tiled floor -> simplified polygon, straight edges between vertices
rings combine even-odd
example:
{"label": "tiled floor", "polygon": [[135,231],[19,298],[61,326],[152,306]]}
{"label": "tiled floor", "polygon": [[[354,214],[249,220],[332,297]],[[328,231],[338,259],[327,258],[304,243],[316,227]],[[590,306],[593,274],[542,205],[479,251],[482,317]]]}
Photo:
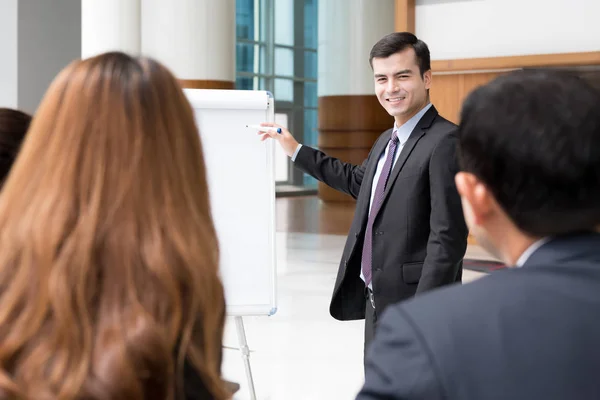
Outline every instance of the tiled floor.
{"label": "tiled floor", "polygon": [[[251,365],[258,399],[288,400],[353,399],[363,382],[363,321],[340,322],[333,319],[328,311],[330,297],[345,239],[345,235],[336,235],[309,233],[277,232],[278,281],[278,311],[273,317],[258,317],[244,318],[247,339],[251,350]],[[233,320],[228,319],[224,341],[225,346],[223,371],[225,378],[241,383],[242,389],[235,395],[234,400],[250,399],[242,361],[239,351],[228,347],[237,347],[237,337]],[[484,274],[465,270],[464,277],[465,282],[478,278]],[[486,258],[486,253],[479,249],[469,248],[481,257]]]}

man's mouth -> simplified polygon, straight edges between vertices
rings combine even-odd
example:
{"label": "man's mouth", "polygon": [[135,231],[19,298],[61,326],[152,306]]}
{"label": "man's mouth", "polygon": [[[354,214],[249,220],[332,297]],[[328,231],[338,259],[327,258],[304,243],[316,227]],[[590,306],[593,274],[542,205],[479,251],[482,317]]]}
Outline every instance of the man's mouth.
{"label": "man's mouth", "polygon": [[394,97],[388,98],[385,100],[393,104],[396,103],[398,103],[405,99],[407,97],[403,96],[405,97]]}

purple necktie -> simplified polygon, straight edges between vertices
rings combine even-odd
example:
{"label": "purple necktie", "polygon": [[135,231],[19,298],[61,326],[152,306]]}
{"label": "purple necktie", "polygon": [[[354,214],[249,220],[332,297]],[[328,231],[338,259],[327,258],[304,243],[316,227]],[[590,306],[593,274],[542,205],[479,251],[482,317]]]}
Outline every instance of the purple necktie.
{"label": "purple necktie", "polygon": [[362,270],[365,281],[365,285],[368,286],[372,279],[372,252],[373,230],[373,225],[375,217],[384,199],[384,193],[389,176],[391,172],[396,151],[399,140],[395,130],[389,143],[389,148],[386,159],[377,184],[367,223],[361,259],[362,265]]}

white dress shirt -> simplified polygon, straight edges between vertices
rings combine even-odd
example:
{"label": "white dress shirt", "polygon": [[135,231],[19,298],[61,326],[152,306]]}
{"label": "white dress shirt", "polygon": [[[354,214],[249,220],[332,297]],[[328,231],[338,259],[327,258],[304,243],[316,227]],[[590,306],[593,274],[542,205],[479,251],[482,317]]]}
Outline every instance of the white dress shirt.
{"label": "white dress shirt", "polygon": [[517,267],[522,267],[525,263],[531,256],[537,250],[551,239],[550,237],[545,237],[535,242],[526,249],[521,255],[517,261],[515,265]]}

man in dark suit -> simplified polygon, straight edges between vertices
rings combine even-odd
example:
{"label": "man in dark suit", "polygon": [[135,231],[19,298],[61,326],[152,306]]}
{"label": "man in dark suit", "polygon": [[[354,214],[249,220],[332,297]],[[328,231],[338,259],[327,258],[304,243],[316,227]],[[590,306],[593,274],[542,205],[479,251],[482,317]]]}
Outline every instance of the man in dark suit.
{"label": "man in dark suit", "polygon": [[600,221],[600,95],[579,77],[553,71],[520,71],[500,78],[470,94],[463,107],[459,135],[459,152],[462,172],[455,176],[468,226],[479,242],[513,268],[496,272],[473,283],[441,289],[388,309],[381,319],[377,334],[367,357],[365,386],[357,397],[361,400],[428,399],[465,400],[600,399],[600,345],[600,235],[596,231]]}
{"label": "man in dark suit", "polygon": [[262,139],[270,137],[278,140],[284,150],[294,161],[296,167],[334,188],[353,196],[357,201],[354,218],[341,261],[330,307],[331,316],[340,320],[353,320],[366,318],[365,331],[365,349],[373,336],[377,317],[389,305],[437,287],[460,281],[462,274],[462,261],[466,248],[467,231],[453,177],[457,171],[455,125],[443,118],[429,101],[429,90],[432,79],[429,51],[426,44],[409,32],[388,34],[373,46],[369,58],[374,74],[375,91],[380,103],[395,120],[394,128],[384,132],[374,144],[366,161],[360,166],[342,162],[315,149],[299,145],[288,131],[282,127],[282,133],[266,132]]}

